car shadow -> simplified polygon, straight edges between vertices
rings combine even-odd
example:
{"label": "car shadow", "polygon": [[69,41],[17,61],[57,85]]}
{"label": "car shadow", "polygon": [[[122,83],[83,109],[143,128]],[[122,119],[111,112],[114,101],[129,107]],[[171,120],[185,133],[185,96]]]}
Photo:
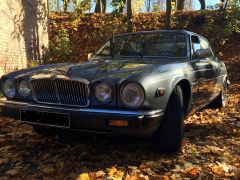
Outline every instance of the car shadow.
{"label": "car shadow", "polygon": [[176,162],[181,162],[183,157],[194,163],[194,159],[195,155],[192,151],[193,147],[199,149],[198,154],[206,155],[201,150],[207,145],[215,145],[212,139],[217,139],[220,135],[222,138],[218,143],[224,144],[224,140],[228,138],[231,132],[225,131],[232,122],[225,121],[217,123],[185,123],[185,135],[182,149],[178,152],[174,153],[158,153],[154,151],[154,138],[135,138],[90,134],[69,131],[49,130],[43,134],[38,133],[29,125],[9,119],[9,122],[5,121],[1,126],[1,137],[5,137],[5,144],[1,143],[0,155],[9,159],[6,163],[0,166],[0,173],[3,174],[10,169],[21,166],[25,168],[21,172],[27,177],[36,174],[42,175],[46,171],[55,174],[60,173],[65,175],[72,174],[77,177],[80,174],[86,172],[95,172],[99,170],[105,170],[114,166],[120,167],[127,171],[132,167],[150,167],[157,173],[175,169]]}

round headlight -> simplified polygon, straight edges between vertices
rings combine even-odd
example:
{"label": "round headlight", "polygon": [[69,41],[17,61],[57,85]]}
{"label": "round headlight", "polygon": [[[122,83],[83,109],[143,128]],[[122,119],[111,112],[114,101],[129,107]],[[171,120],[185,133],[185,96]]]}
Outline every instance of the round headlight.
{"label": "round headlight", "polygon": [[30,90],[29,83],[27,81],[23,80],[21,81],[20,82],[18,87],[18,91],[20,95],[24,97],[28,97],[30,94]]}
{"label": "round headlight", "polygon": [[13,80],[8,79],[4,82],[3,87],[3,91],[5,95],[9,98],[13,98],[16,94],[15,84],[14,84]]}
{"label": "round headlight", "polygon": [[98,100],[99,101],[102,103],[107,103],[111,101],[112,97],[112,90],[110,86],[105,82],[101,82],[97,83],[94,87],[94,92],[95,96]]}
{"label": "round headlight", "polygon": [[133,108],[137,108],[142,105],[142,104],[144,100],[144,94],[143,90],[141,86],[135,83],[129,83],[123,87],[121,91],[121,98],[125,106]]}

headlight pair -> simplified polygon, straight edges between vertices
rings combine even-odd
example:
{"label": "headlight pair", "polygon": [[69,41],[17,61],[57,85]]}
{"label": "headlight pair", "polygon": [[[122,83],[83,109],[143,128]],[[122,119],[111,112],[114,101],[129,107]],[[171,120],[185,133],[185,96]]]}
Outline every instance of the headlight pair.
{"label": "headlight pair", "polygon": [[[123,103],[126,107],[135,108],[137,108],[142,105],[143,102],[145,97],[143,89],[139,84],[131,82],[127,83],[124,83],[120,89],[120,96]],[[112,93],[113,92],[111,87],[105,82],[100,81],[102,82],[97,82],[94,87],[94,92],[95,96],[99,102],[104,103],[109,103],[112,99],[113,96]]]}
{"label": "headlight pair", "polygon": [[[143,102],[145,97],[143,89],[139,84],[131,82],[127,83],[124,83],[120,89],[120,96],[123,103],[126,107],[135,108],[137,108],[142,105]],[[94,86],[94,94],[98,101],[104,104],[108,103],[112,100],[113,94],[112,87],[107,83],[103,81],[99,81],[101,82],[97,82]],[[4,81],[3,86],[3,90],[5,95],[9,98],[13,98],[16,94],[16,90],[14,81],[10,79],[8,79]],[[24,80],[21,80],[18,85],[18,91],[19,95],[23,97],[27,97],[29,96],[31,92],[28,81]]]}
{"label": "headlight pair", "polygon": [[[9,98],[13,98],[16,94],[17,90],[16,91],[14,80],[8,79],[4,81],[3,86],[3,91],[5,95]],[[18,85],[18,92],[20,96],[27,97],[29,96],[31,91],[30,90],[29,84],[28,81],[24,80],[21,80]]]}

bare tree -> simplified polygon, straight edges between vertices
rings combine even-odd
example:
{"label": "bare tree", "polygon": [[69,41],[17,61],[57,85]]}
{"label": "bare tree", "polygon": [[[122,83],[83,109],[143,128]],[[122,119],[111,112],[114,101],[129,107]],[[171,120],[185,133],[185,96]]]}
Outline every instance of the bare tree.
{"label": "bare tree", "polygon": [[185,0],[177,0],[177,10],[183,10],[184,8],[184,6]]}
{"label": "bare tree", "polygon": [[68,5],[70,2],[70,0],[63,0],[63,8],[64,12],[66,12],[68,7]]}
{"label": "bare tree", "polygon": [[184,9],[191,10],[192,10],[193,6],[193,1],[195,0],[185,0],[184,5]]}
{"label": "bare tree", "polygon": [[127,0],[127,18],[128,32],[132,32],[132,11],[131,0]]}
{"label": "bare tree", "polygon": [[225,10],[226,9],[228,4],[228,0],[220,0],[221,4],[220,2],[220,6],[219,9],[221,10]]}
{"label": "bare tree", "polygon": [[220,4],[219,9],[222,10],[223,10],[224,6],[224,1],[226,0],[220,0]]}
{"label": "bare tree", "polygon": [[[224,9],[225,10],[227,8],[229,0],[226,0],[224,4],[223,10]],[[240,2],[240,1],[239,0],[239,2]]]}
{"label": "bare tree", "polygon": [[145,3],[146,11],[149,12],[150,12],[151,8],[151,0],[145,0],[144,3]]}
{"label": "bare tree", "polygon": [[97,0],[95,10],[94,12],[97,13],[104,13],[106,10],[106,0]]}
{"label": "bare tree", "polygon": [[199,0],[199,1],[201,5],[201,10],[205,10],[206,9],[205,0]]}
{"label": "bare tree", "polygon": [[164,27],[165,25],[165,29],[170,29],[171,17],[171,0],[166,0],[166,9],[165,22]]}
{"label": "bare tree", "polygon": [[124,6],[126,2],[126,0],[122,0],[122,2],[119,8],[119,12],[123,12]]}

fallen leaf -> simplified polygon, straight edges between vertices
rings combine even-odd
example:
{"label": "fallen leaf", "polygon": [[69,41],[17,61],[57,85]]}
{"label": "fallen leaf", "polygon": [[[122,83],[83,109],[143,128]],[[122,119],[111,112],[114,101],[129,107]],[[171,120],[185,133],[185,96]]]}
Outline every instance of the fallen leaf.
{"label": "fallen leaf", "polygon": [[137,180],[137,177],[135,175],[131,175],[127,174],[124,179],[127,180]]}
{"label": "fallen leaf", "polygon": [[96,178],[102,178],[104,175],[105,174],[104,171],[97,171],[96,174]]}
{"label": "fallen leaf", "polygon": [[220,175],[223,173],[223,168],[219,166],[215,166],[211,167],[211,169],[215,174]]}
{"label": "fallen leaf", "polygon": [[90,180],[89,174],[87,173],[84,173],[80,174],[77,178],[77,180]]}
{"label": "fallen leaf", "polygon": [[198,169],[194,167],[189,167],[185,169],[185,172],[188,174],[192,175],[194,177],[198,175],[199,173],[199,169]]}
{"label": "fallen leaf", "polygon": [[47,174],[52,173],[54,170],[55,169],[49,166],[47,166],[42,169],[40,170]]}
{"label": "fallen leaf", "polygon": [[116,167],[114,165],[113,167],[109,169],[108,174],[110,176],[114,176],[114,175],[117,171]]}
{"label": "fallen leaf", "polygon": [[19,173],[19,169],[13,169],[9,170],[4,174],[14,176],[18,174]]}
{"label": "fallen leaf", "polygon": [[0,161],[0,165],[1,165],[8,162],[8,158],[1,158]]}
{"label": "fallen leaf", "polygon": [[123,175],[124,177],[124,172],[120,170],[118,170],[114,165],[113,167],[109,169],[108,174],[110,178],[117,179],[122,179]]}

